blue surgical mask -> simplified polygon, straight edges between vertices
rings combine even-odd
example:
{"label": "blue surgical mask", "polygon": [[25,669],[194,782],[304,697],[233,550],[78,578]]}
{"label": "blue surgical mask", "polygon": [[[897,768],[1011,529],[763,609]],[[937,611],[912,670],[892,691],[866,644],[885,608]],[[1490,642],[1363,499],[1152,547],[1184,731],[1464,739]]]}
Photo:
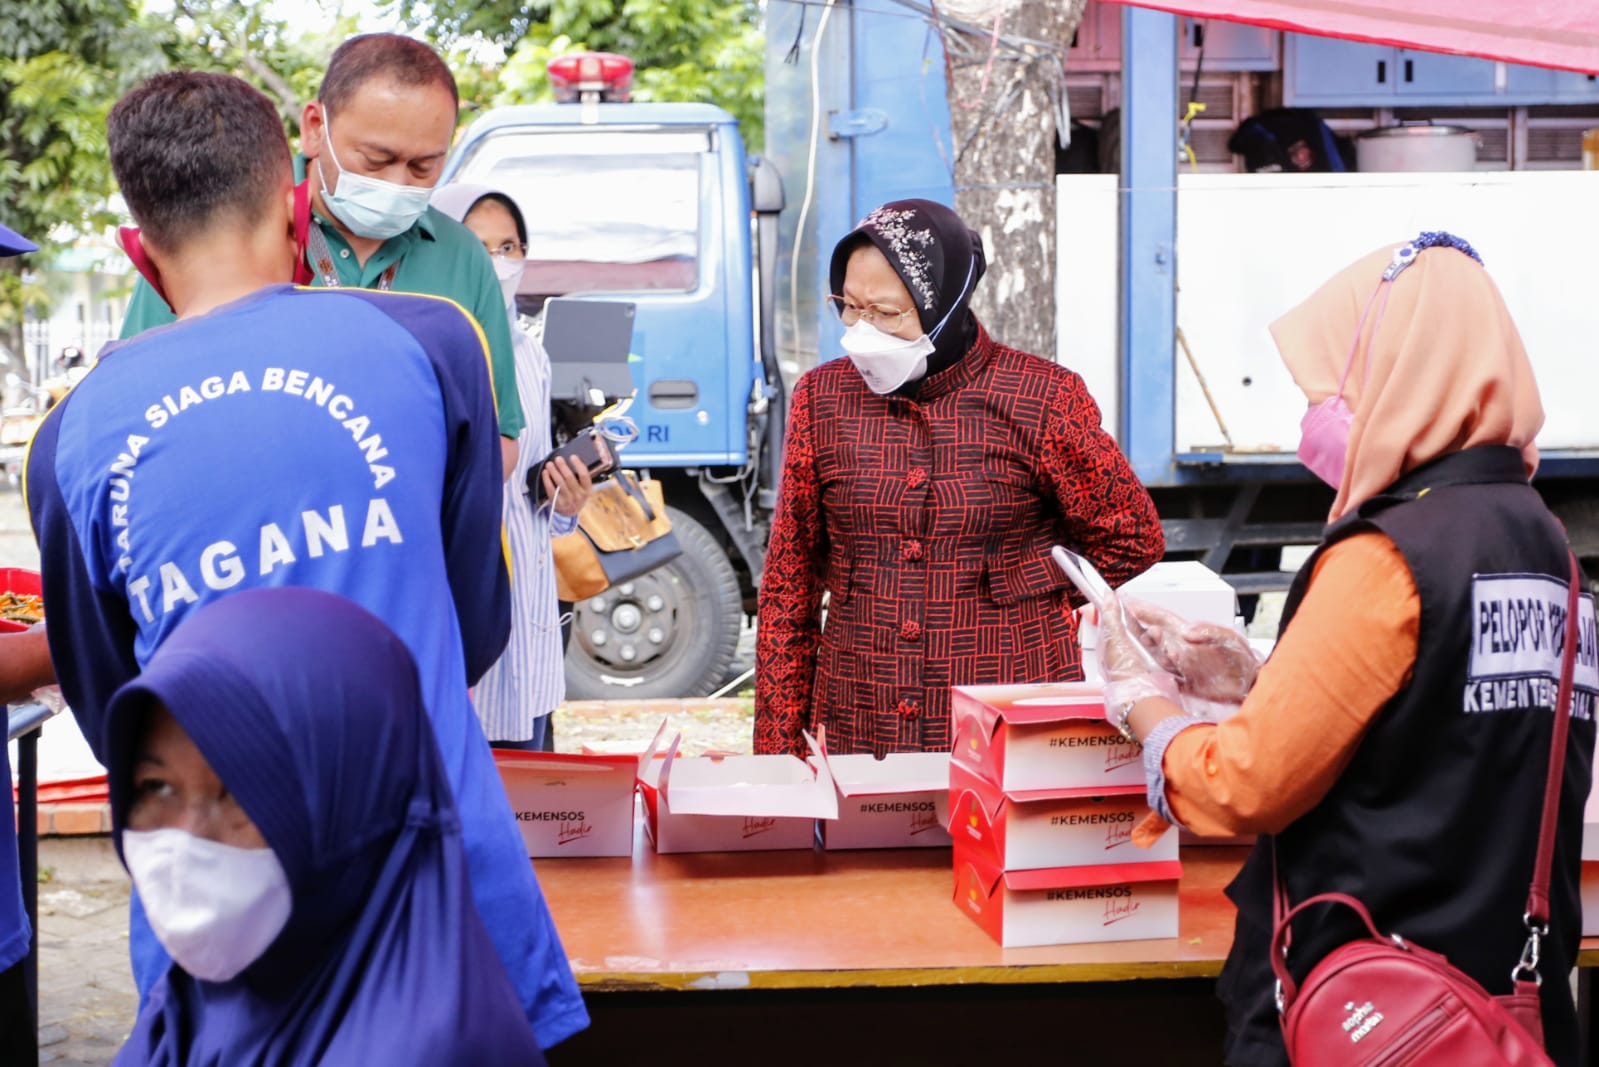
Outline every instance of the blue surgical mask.
{"label": "blue surgical mask", "polygon": [[330,186],[322,169],[320,156],[316,162],[323,186],[322,199],[328,210],[356,236],[385,241],[408,230],[427,209],[432,188],[402,185],[363,175],[353,174],[344,170],[333,150],[330,124],[325,122],[326,155],[332,159],[338,171],[337,186]]}

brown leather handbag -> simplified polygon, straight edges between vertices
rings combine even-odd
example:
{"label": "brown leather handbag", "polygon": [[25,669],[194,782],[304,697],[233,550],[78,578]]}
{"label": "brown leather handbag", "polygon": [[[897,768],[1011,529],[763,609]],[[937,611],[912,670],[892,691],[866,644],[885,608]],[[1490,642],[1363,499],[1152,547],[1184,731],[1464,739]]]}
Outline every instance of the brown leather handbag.
{"label": "brown leather handbag", "polygon": [[[1513,993],[1494,997],[1444,957],[1395,935],[1382,936],[1362,902],[1341,892],[1318,894],[1288,909],[1284,882],[1277,874],[1271,961],[1277,980],[1277,1001],[1289,1062],[1297,1067],[1351,1067],[1380,1064],[1384,1067],[1486,1065],[1551,1065],[1545,1050],[1538,988],[1543,980],[1538,971],[1541,939],[1549,933],[1549,889],[1572,695],[1581,574],[1573,555],[1565,631],[1565,644],[1535,864],[1524,919],[1529,936],[1519,962],[1512,968]],[[1339,946],[1314,966],[1303,984],[1296,987],[1286,963],[1291,919],[1305,908],[1324,903],[1338,903],[1356,911],[1371,935]]]}
{"label": "brown leather handbag", "polygon": [[661,482],[640,479],[630,471],[621,471],[613,478],[598,484],[578,517],[578,530],[552,539],[559,599],[571,602],[593,597],[614,585],[636,578],[678,557],[682,552],[665,506]]}

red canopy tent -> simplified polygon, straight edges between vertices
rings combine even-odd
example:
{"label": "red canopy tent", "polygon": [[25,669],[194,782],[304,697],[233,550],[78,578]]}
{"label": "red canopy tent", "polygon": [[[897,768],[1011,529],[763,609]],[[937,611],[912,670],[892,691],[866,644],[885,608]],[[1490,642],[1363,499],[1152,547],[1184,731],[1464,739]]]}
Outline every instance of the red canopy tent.
{"label": "red canopy tent", "polygon": [[1135,0],[1137,6],[1192,16],[1256,24],[1291,31],[1481,57],[1528,65],[1599,73],[1599,4],[1592,0]]}

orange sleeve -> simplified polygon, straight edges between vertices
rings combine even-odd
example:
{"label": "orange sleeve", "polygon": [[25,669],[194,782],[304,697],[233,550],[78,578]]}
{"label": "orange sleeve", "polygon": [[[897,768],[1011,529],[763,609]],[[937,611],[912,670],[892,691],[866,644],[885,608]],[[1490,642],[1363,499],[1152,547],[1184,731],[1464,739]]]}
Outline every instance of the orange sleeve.
{"label": "orange sleeve", "polygon": [[1238,713],[1218,725],[1185,729],[1173,738],[1163,756],[1167,801],[1178,822],[1196,834],[1220,835],[1279,831],[1312,808],[1326,794],[1353,754],[1365,730],[1378,711],[1409,682],[1417,652],[1420,604],[1413,578],[1399,550],[1384,534],[1369,532],[1355,535],[1327,550],[1317,561],[1306,595]]}

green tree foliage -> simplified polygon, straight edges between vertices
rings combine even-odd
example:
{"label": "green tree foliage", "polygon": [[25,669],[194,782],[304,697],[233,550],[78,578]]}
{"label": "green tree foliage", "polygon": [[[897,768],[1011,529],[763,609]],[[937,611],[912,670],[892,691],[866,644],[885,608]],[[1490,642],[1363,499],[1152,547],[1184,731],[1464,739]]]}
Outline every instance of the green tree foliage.
{"label": "green tree foliage", "polygon": [[640,101],[697,101],[717,104],[735,115],[752,150],[758,150],[763,140],[764,43],[760,5],[753,0],[551,0],[541,3],[504,0],[398,0],[403,16],[426,20],[435,39],[444,43],[476,38],[494,41],[510,52],[495,93],[485,95],[490,106],[550,100],[545,68],[551,58],[572,52],[589,50],[618,52],[636,63],[633,97]]}
{"label": "green tree foliage", "polygon": [[[105,139],[105,117],[117,98],[139,80],[165,68],[184,67],[233,73],[260,88],[275,102],[291,136],[297,135],[302,106],[313,98],[333,47],[356,30],[353,18],[340,17],[331,32],[312,34],[273,18],[267,5],[227,0],[0,0],[0,221],[39,242],[43,250],[32,258],[0,260],[0,340],[20,351],[22,318],[47,311],[51,295],[23,267],[42,267],[60,246],[119,222]],[[550,99],[545,67],[553,56],[584,50],[616,51],[635,60],[634,98],[643,101],[700,101],[718,104],[737,116],[753,151],[762,141],[763,52],[760,0],[545,0],[388,0],[446,55],[459,79],[465,111]]]}
{"label": "green tree foliage", "polygon": [[270,17],[264,3],[241,4],[233,0],[173,0],[174,19],[164,24],[163,49],[171,65],[233,74],[257,87],[276,104],[291,138],[297,135],[304,103],[314,99],[331,52],[342,40],[356,32],[353,17],[338,17],[331,32],[311,35]]}
{"label": "green tree foliage", "polygon": [[42,252],[26,259],[0,260],[0,339],[19,352],[24,315],[46,313],[52,294],[25,267],[42,267],[60,246],[84,235],[101,233],[120,219],[111,198],[115,188],[106,145],[105,120],[112,105],[131,86],[159,70],[180,67],[232,73],[257,86],[275,102],[290,134],[297,133],[301,107],[315,92],[331,49],[353,29],[353,20],[345,19],[327,35],[311,37],[265,15],[261,4],[241,4],[227,0],[171,0],[159,13],[146,13],[137,0],[0,0],[0,220],[39,243]]}
{"label": "green tree foliage", "polygon": [[[106,159],[105,116],[117,96],[130,82],[160,67],[162,60],[153,38],[140,25],[130,0],[0,0],[0,220],[39,243],[46,257],[58,239],[70,239],[74,232],[102,229],[114,219],[107,204],[114,185]],[[0,260],[0,335],[18,352],[23,314],[47,304],[48,294],[39,284],[26,283],[21,259]]]}

